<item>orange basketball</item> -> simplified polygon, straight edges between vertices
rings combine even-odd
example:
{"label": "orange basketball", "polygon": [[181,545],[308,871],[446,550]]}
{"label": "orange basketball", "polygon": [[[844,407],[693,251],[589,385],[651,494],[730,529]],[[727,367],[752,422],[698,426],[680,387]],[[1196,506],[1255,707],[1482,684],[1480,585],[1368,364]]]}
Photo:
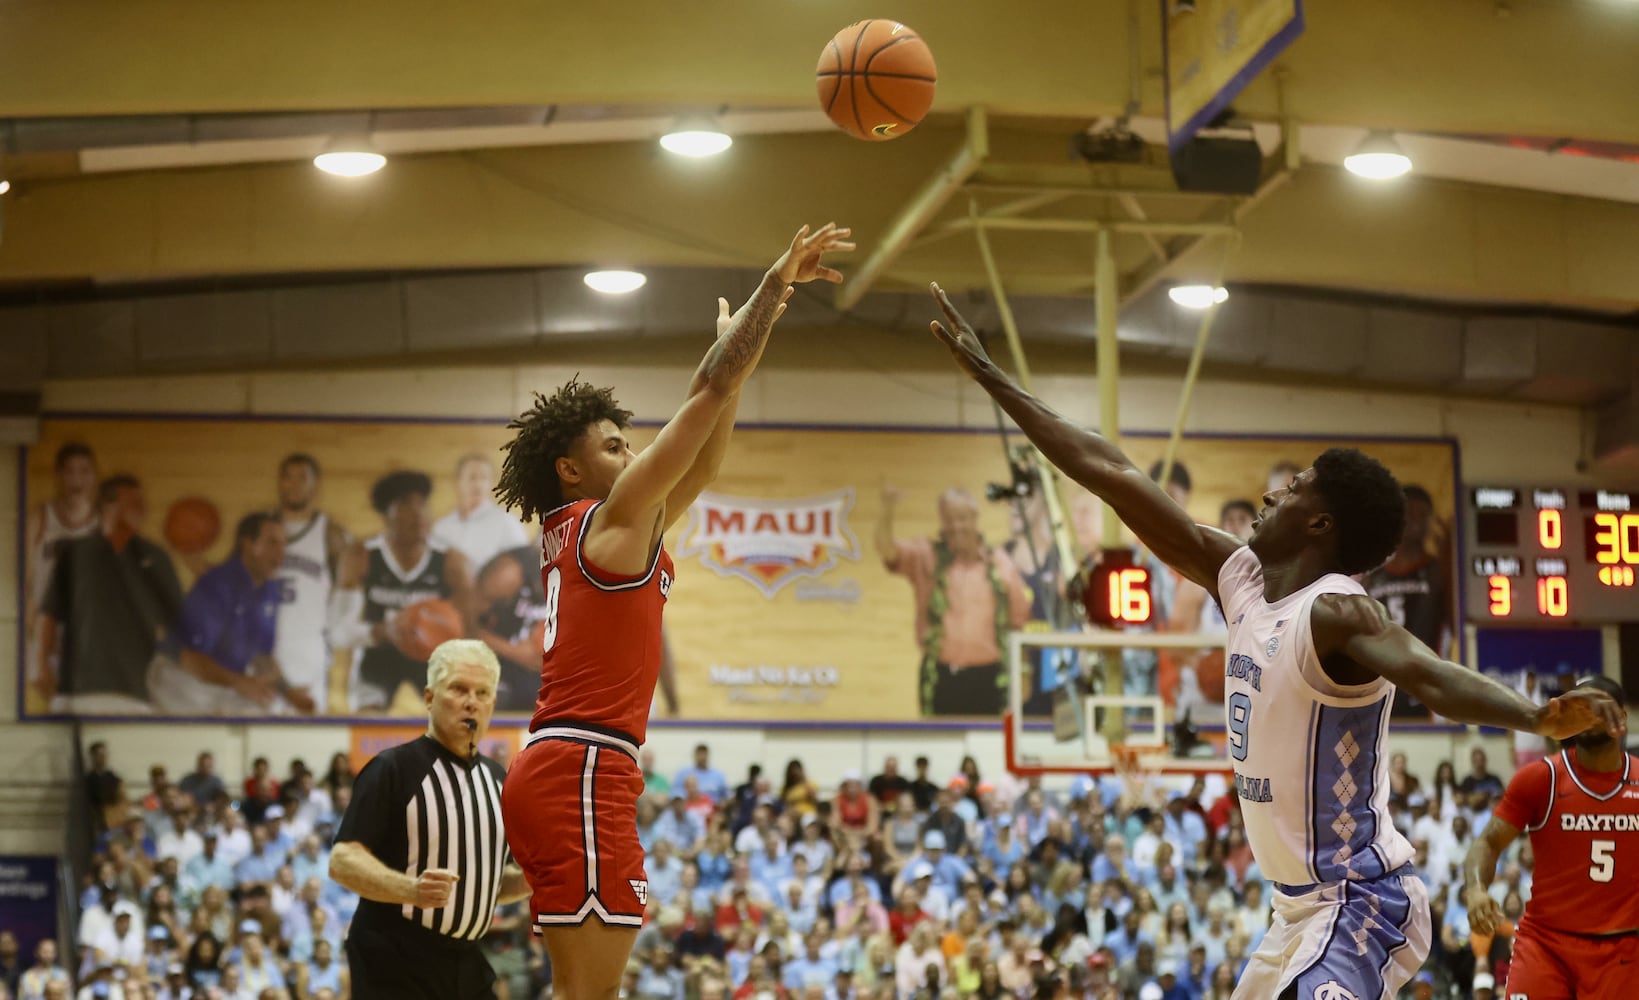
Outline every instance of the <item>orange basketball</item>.
{"label": "orange basketball", "polygon": [[938,75],[930,49],[916,33],[903,24],[888,19],[872,19],[851,24],[836,35],[823,49],[816,72],[820,104],[834,123],[858,139],[884,142],[909,132],[921,121],[933,103]]}
{"label": "orange basketball", "polygon": [[185,555],[201,554],[212,546],[220,535],[222,523],[219,511],[211,501],[198,497],[186,497],[173,502],[167,512],[163,527],[163,535],[167,543],[176,551]]}
{"label": "orange basketball", "polygon": [[396,644],[401,652],[412,659],[426,661],[437,646],[446,641],[461,638],[464,633],[464,623],[458,609],[446,600],[432,599],[415,603],[403,609],[395,630],[398,636]]}

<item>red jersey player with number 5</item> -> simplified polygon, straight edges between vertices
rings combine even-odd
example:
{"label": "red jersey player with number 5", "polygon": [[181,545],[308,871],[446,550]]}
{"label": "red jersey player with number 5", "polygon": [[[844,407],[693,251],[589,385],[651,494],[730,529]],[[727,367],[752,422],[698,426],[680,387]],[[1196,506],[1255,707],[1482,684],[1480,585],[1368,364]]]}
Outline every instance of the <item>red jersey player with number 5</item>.
{"label": "red jersey player with number 5", "polygon": [[[1535,863],[1532,895],[1517,929],[1505,996],[1532,1000],[1629,1000],[1639,994],[1639,763],[1601,727],[1572,738],[1560,752],[1517,771],[1486,828],[1470,848],[1465,861],[1465,886],[1471,926],[1477,933],[1490,933],[1498,923],[1500,909],[1487,891],[1500,856],[1524,829],[1530,834]],[[1602,675],[1576,685],[1602,690],[1626,705],[1622,687]]]}
{"label": "red jersey player with number 5", "polygon": [[647,883],[636,826],[636,804],[644,784],[637,760],[662,659],[661,615],[672,584],[673,567],[661,538],[717,473],[733,427],[741,387],[756,365],[794,282],[841,281],[840,273],[820,263],[823,253],[853,249],[848,230],[828,225],[814,232],[803,227],[745,305],[733,316],[719,299],[718,339],[699,365],[681,408],[640,455],[633,453],[625,434],[632,414],[615,403],[611,391],[572,381],[516,419],[495,493],[503,504],[542,524],[542,575],[548,615],[544,625],[542,682],[528,737],[503,787],[502,807],[509,843],[531,886],[535,931],[542,935],[552,961],[554,995],[565,1000],[604,1000],[615,997],[647,903]]}

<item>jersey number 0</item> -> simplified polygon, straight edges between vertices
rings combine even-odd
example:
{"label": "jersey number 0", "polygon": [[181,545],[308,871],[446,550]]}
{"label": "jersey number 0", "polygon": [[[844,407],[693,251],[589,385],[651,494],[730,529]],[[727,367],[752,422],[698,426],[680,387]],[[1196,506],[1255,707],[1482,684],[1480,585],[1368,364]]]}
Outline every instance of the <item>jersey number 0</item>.
{"label": "jersey number 0", "polygon": [[555,566],[548,573],[546,579],[546,592],[545,596],[546,616],[543,622],[543,653],[550,651],[555,642],[561,586],[561,570]]}

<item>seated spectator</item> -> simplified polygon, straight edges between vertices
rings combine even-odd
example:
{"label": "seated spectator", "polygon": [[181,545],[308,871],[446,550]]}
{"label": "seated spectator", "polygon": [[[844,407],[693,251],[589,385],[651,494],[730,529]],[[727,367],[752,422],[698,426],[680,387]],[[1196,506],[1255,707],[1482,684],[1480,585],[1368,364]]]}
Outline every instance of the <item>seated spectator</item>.
{"label": "seated spectator", "polygon": [[96,962],[110,966],[138,967],[145,965],[145,931],[137,917],[136,907],[129,902],[121,901],[113,905],[111,924],[101,930],[89,944]]}
{"label": "seated spectator", "polygon": [[928,982],[930,972],[938,974],[942,978],[945,972],[944,954],[938,948],[932,928],[924,923],[913,928],[909,937],[900,947],[895,957],[896,985],[902,997],[912,996]]}
{"label": "seated spectator", "polygon": [[59,983],[66,989],[70,982],[68,972],[58,962],[57,940],[43,937],[36,945],[34,955],[34,964],[20,974],[18,985],[18,1000],[44,1000],[48,984]]}
{"label": "seated spectator", "polygon": [[921,840],[922,820],[917,811],[914,799],[909,792],[900,795],[890,816],[883,821],[885,846],[895,859],[902,861],[916,852]]}
{"label": "seated spectator", "polygon": [[783,964],[781,980],[786,989],[797,992],[816,985],[823,987],[831,985],[838,971],[836,963],[823,957],[820,950],[826,939],[817,931],[805,935],[803,952]]}
{"label": "seated spectator", "polygon": [[794,858],[800,855],[807,859],[810,872],[823,877],[828,877],[836,850],[828,835],[828,829],[824,821],[813,815],[802,817],[800,840],[789,848],[789,853]]}
{"label": "seated spectator", "polygon": [[724,960],[727,950],[727,942],[716,930],[714,918],[716,908],[707,900],[686,909],[691,915],[676,940],[676,953],[686,960],[705,956],[720,961]]}
{"label": "seated spectator", "polygon": [[195,937],[184,964],[188,984],[194,990],[203,992],[219,986],[222,978],[222,961],[219,939],[207,930]]}
{"label": "seated spectator", "polygon": [[[774,821],[774,812],[771,805],[764,803],[757,805],[752,811],[749,824],[738,830],[734,837],[733,846],[738,853],[748,855],[754,853],[765,843],[765,839],[770,832],[775,832]],[[783,854],[783,840],[781,849]]]}
{"label": "seated spectator", "polygon": [[910,790],[910,782],[900,774],[898,757],[891,755],[885,758],[882,772],[872,777],[868,786],[870,794],[875,797],[883,811],[895,807],[901,796]]}
{"label": "seated spectator", "polygon": [[850,770],[844,773],[840,788],[833,802],[833,813],[840,829],[856,841],[867,833],[874,831],[880,827],[880,807],[876,798],[867,793],[859,772]]}
{"label": "seated spectator", "polygon": [[250,839],[252,847],[249,855],[236,864],[234,874],[236,882],[240,884],[253,883],[271,884],[276,879],[279,868],[284,865],[286,856],[272,843],[267,827],[260,825],[251,827]]}
{"label": "seated spectator", "polygon": [[1126,965],[1135,959],[1140,947],[1147,945],[1151,949],[1152,957],[1155,943],[1152,938],[1141,930],[1141,915],[1135,908],[1128,911],[1122,918],[1121,924],[1114,932],[1106,934],[1101,946],[1111,952],[1118,964]]}
{"label": "seated spectator", "polygon": [[253,762],[253,771],[244,783],[241,809],[247,822],[253,824],[261,822],[264,817],[264,811],[278,801],[280,790],[279,782],[272,777],[270,764],[266,757],[258,757]]}
{"label": "seated spectator", "polygon": [[818,810],[818,792],[816,786],[808,780],[802,761],[793,759],[788,762],[779,798],[783,806],[783,812],[799,817],[816,814]]}
{"label": "seated spectator", "polygon": [[954,810],[954,805],[959,796],[949,788],[938,791],[935,809],[930,812],[923,826],[924,833],[936,831],[942,834],[946,850],[958,855],[964,853],[967,847],[966,824]]}
{"label": "seated spectator", "polygon": [[728,797],[729,789],[727,780],[723,773],[710,765],[709,748],[703,743],[694,747],[692,767],[681,769],[672,783],[672,790],[681,789],[687,777],[694,777],[697,788],[715,803],[721,803]]}
{"label": "seated spectator", "polygon": [[219,853],[220,836],[215,829],[207,829],[201,838],[201,851],[183,864],[181,875],[181,898],[187,905],[196,905],[206,888],[213,886],[226,890],[236,885],[233,868]]}
{"label": "seated spectator", "polygon": [[214,756],[210,751],[203,751],[197,756],[195,770],[184,776],[179,783],[180,789],[190,797],[195,806],[202,809],[210,805],[220,795],[225,794],[225,787],[221,778],[215,773]]}
{"label": "seated spectator", "polygon": [[672,840],[666,837],[659,837],[656,842],[653,851],[644,862],[648,877],[650,894],[664,906],[670,906],[680,892],[684,863],[678,856]]}
{"label": "seated spectator", "polygon": [[239,961],[228,967],[237,971],[241,988],[256,996],[266,989],[285,989],[286,982],[273,956],[269,956],[262,934],[254,929],[241,935]]}
{"label": "seated spectator", "polygon": [[221,816],[220,823],[214,828],[218,834],[218,851],[223,861],[230,866],[235,866],[241,861],[250,856],[255,848],[253,838],[240,812],[230,809]]}
{"label": "seated spectator", "polygon": [[306,998],[313,998],[321,990],[329,990],[338,998],[350,993],[350,979],[348,967],[335,959],[335,946],[326,937],[314,941],[311,958],[297,968],[297,994]]}
{"label": "seated spectator", "polygon": [[868,937],[888,933],[889,921],[887,912],[878,901],[872,898],[867,887],[874,884],[859,880],[840,882],[839,885],[849,885],[853,888],[850,898],[834,906],[837,927],[839,931],[852,937]]}
{"label": "seated spectator", "polygon": [[702,818],[696,813],[689,811],[684,796],[676,791],[670,797],[667,808],[655,819],[652,835],[655,841],[668,840],[678,853],[691,852],[705,836],[706,826]]}

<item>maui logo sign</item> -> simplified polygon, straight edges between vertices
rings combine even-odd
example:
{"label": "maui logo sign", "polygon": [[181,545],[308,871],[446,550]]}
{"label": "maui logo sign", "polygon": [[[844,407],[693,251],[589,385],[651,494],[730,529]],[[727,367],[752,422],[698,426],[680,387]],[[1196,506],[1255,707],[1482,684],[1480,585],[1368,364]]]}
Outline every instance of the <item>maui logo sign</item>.
{"label": "maui logo sign", "polygon": [[744,578],[770,599],[783,587],[801,578],[820,576],[835,566],[839,558],[860,559],[860,545],[848,529],[846,520],[854,505],[854,491],[850,488],[819,496],[784,500],[764,500],[703,493],[692,507],[679,551],[680,555],[698,557],[702,564],[720,576]]}

